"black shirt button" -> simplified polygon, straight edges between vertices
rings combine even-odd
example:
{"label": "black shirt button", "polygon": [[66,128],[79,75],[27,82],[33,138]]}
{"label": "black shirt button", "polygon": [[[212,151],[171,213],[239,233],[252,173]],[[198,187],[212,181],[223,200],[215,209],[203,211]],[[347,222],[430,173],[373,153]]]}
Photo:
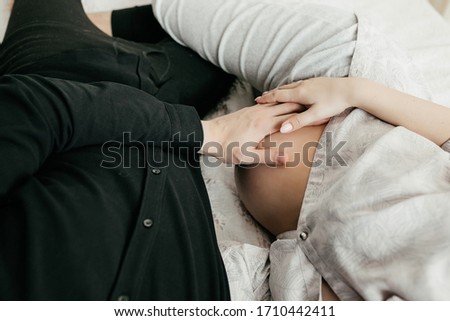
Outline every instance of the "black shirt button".
{"label": "black shirt button", "polygon": [[122,295],[120,296],[119,296],[117,300],[120,301],[129,301],[129,297],[126,295]]}
{"label": "black shirt button", "polygon": [[160,175],[161,174],[161,170],[159,169],[152,169],[152,173],[155,175]]}
{"label": "black shirt button", "polygon": [[143,222],[144,227],[149,228],[153,226],[153,221],[150,219],[145,219]]}

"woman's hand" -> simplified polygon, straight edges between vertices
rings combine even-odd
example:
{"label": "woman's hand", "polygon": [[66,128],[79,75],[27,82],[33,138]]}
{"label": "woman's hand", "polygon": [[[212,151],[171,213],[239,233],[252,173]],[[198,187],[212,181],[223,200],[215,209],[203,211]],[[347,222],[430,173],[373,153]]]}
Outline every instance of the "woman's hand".
{"label": "woman's hand", "polygon": [[282,134],[294,131],[305,126],[320,125],[328,122],[331,117],[339,114],[352,105],[350,102],[352,97],[351,78],[314,78],[287,85],[265,93],[260,97],[256,98],[256,102],[260,104],[273,103],[282,103],[291,102],[300,104],[304,107],[304,111],[291,117],[283,123],[281,130]]}
{"label": "woman's hand", "polygon": [[202,147],[200,153],[207,155],[213,156],[227,163],[238,164],[283,164],[288,161],[280,150],[273,148],[269,148],[263,149],[259,148],[261,141],[269,134],[279,131],[282,123],[291,118],[302,109],[300,105],[295,103],[286,103],[278,105],[272,104],[257,105],[245,108],[233,113],[207,121],[202,121],[204,133],[204,142]]}
{"label": "woman's hand", "polygon": [[432,141],[441,147],[450,137],[450,108],[389,88],[383,85],[364,78],[315,78],[288,85],[266,93],[255,100],[259,103],[295,102],[303,105],[307,110],[290,118],[284,122],[281,132],[289,132],[302,127],[326,122],[329,118],[342,112],[349,107],[357,107],[394,126],[402,126]]}

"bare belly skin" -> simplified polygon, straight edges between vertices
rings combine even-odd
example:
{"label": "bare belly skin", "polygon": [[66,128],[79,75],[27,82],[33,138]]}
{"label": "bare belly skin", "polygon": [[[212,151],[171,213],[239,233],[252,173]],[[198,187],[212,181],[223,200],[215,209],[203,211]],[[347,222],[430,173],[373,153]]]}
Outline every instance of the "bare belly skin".
{"label": "bare belly skin", "polygon": [[[288,231],[296,230],[300,212],[316,148],[325,127],[322,125],[303,128],[292,133],[287,134],[275,133],[263,143],[261,147],[274,147],[274,143],[278,146],[284,143],[284,154],[289,157],[290,163],[285,166],[272,166],[262,165],[246,167],[237,167],[235,173],[236,183],[240,199],[253,217],[265,228],[275,236]],[[322,286],[322,300],[339,300],[327,283],[323,279]]]}
{"label": "bare belly skin", "polygon": [[283,149],[290,162],[285,166],[272,166],[262,165],[247,167],[236,167],[235,176],[239,196],[246,208],[257,221],[275,236],[287,231],[296,230],[300,211],[312,164],[317,145],[325,126],[304,127],[292,133],[287,134],[275,133],[265,140],[262,147],[267,147],[269,143],[273,146],[287,146]]}

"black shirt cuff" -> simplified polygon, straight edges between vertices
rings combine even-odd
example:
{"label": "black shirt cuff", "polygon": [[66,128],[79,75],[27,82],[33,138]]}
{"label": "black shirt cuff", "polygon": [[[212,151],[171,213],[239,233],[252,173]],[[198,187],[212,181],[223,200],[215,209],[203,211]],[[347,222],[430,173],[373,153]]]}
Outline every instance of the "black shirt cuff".
{"label": "black shirt cuff", "polygon": [[171,144],[172,148],[176,148],[180,149],[183,148],[197,153],[202,147],[204,138],[203,127],[199,116],[196,110],[192,107],[181,105],[171,105],[165,104],[170,120],[172,139]]}

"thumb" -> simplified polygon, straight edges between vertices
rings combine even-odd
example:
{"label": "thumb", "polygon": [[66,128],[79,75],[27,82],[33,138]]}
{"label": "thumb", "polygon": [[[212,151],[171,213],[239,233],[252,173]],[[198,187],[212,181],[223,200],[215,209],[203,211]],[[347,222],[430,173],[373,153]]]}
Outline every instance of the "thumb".
{"label": "thumb", "polygon": [[288,133],[313,124],[323,119],[324,118],[317,114],[317,113],[314,108],[311,108],[290,118],[282,124],[282,126],[280,130],[281,133]]}

